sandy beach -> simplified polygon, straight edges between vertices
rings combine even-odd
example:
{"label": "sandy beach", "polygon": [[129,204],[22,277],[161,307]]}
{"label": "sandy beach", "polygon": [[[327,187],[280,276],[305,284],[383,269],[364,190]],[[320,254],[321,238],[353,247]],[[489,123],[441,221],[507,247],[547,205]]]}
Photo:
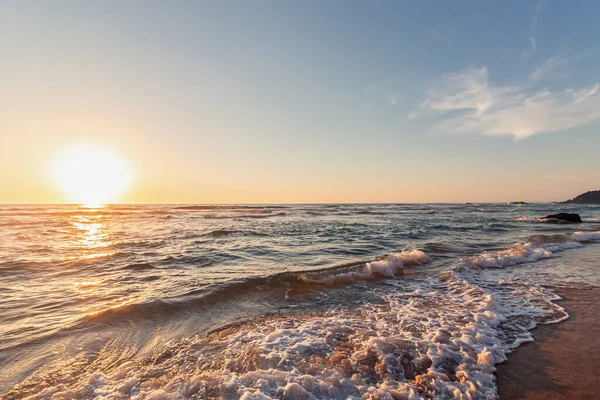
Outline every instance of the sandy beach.
{"label": "sandy beach", "polygon": [[600,320],[597,313],[600,300],[600,289],[594,289],[557,289],[557,293],[564,299],[559,303],[569,312],[570,318],[559,324],[538,326],[533,332],[535,342],[524,344],[509,356],[508,361],[498,366],[497,374],[500,399],[590,399],[599,398],[600,380]]}

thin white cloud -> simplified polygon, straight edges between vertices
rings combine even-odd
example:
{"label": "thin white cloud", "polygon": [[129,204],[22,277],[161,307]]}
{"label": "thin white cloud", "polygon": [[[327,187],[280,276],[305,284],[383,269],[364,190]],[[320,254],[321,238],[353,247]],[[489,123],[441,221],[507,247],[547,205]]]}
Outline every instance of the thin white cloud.
{"label": "thin white cloud", "polygon": [[547,60],[538,67],[536,68],[530,73],[529,78],[532,81],[537,81],[546,76],[550,74],[550,72],[558,67],[565,65],[569,60],[563,56],[559,54]]}
{"label": "thin white cloud", "polygon": [[530,73],[529,80],[534,83],[544,80],[555,80],[559,78],[571,77],[573,72],[570,68],[574,65],[585,61],[588,63],[598,63],[598,56],[600,53],[600,49],[596,47],[594,48],[590,48],[582,52],[569,54],[558,54],[542,63]]}
{"label": "thin white cloud", "polygon": [[445,75],[443,79],[443,86],[429,89],[427,93],[428,97],[426,101],[422,104],[421,109],[434,112],[444,113],[448,111],[473,109],[476,115],[482,115],[491,104],[492,96],[488,89],[488,72],[486,66],[478,69],[472,69],[452,74]]}
{"label": "thin white cloud", "polygon": [[416,111],[408,117],[413,117],[436,114],[446,116],[444,120],[437,125],[437,129],[447,132],[481,134],[492,136],[513,136],[517,141],[540,133],[566,130],[584,125],[600,119],[600,83],[588,87],[555,91],[545,90],[532,92],[529,86],[522,87],[489,85],[488,69],[484,67],[447,75],[442,80],[442,84],[427,91],[427,98]]}
{"label": "thin white cloud", "polygon": [[531,19],[530,30],[530,35],[528,39],[530,47],[529,49],[525,51],[521,54],[521,58],[529,58],[536,50],[536,41],[535,32],[538,22],[539,16],[542,10],[543,2],[542,0],[539,0],[535,8]]}
{"label": "thin white cloud", "polygon": [[521,56],[521,58],[529,58],[536,50],[536,39],[534,36],[530,36],[529,39],[530,44],[530,48],[522,53]]}
{"label": "thin white cloud", "polygon": [[388,99],[389,103],[393,106],[396,106],[398,103],[396,98],[392,96],[391,95]]}

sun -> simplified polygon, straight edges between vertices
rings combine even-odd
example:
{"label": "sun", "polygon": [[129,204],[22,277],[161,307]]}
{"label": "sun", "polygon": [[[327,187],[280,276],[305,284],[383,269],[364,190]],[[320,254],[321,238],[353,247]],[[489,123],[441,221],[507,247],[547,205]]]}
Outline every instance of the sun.
{"label": "sun", "polygon": [[86,207],[98,207],[104,204],[116,201],[127,187],[131,178],[131,172],[128,166],[118,155],[103,147],[87,146],[76,146],[68,149],[59,154],[54,162],[53,176],[61,190],[65,192],[71,202],[81,204]]}

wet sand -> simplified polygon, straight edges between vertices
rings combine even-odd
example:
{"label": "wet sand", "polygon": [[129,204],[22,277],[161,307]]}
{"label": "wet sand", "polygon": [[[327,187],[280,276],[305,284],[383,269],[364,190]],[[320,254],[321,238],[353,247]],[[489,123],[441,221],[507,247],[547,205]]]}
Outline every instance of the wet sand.
{"label": "wet sand", "polygon": [[497,374],[500,399],[600,399],[600,316],[598,312],[600,307],[600,288],[595,289],[558,289],[557,291],[563,299],[559,304],[569,312],[570,318],[559,324],[541,325],[532,331],[535,342],[523,344],[513,353],[509,355],[508,361],[498,366]]}

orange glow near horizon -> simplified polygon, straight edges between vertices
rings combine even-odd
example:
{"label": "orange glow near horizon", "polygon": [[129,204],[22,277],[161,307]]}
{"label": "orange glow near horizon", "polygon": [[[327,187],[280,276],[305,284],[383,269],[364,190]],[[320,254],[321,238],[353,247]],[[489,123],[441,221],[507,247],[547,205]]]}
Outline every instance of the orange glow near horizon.
{"label": "orange glow near horizon", "polygon": [[118,156],[105,148],[89,146],[77,146],[69,149],[58,155],[54,163],[53,176],[60,189],[66,193],[70,201],[89,207],[95,208],[107,203],[119,200],[119,196],[127,189],[131,179],[131,172],[126,163]]}

